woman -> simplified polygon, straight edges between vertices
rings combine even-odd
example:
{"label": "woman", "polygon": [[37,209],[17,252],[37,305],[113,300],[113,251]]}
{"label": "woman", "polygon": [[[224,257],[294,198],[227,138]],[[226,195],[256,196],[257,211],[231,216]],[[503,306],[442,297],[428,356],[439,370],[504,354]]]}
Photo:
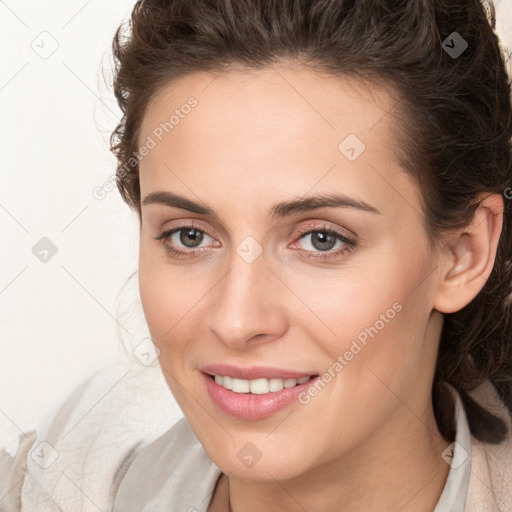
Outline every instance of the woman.
{"label": "woman", "polygon": [[506,438],[508,418],[488,414],[467,392],[489,379],[509,413],[512,402],[511,269],[511,209],[505,192],[511,183],[511,120],[510,91],[502,56],[482,5],[476,1],[353,2],[328,0],[315,2],[225,1],[219,2],[139,2],[132,13],[130,38],[118,31],[113,45],[117,61],[115,91],[124,116],[113,137],[120,192],[140,218],[139,282],[143,307],[164,376],[186,419],[139,454],[121,484],[114,509],[239,511],[296,510],[464,510],[470,473],[468,429],[477,441],[498,444]]}
{"label": "woman", "polygon": [[115,93],[124,115],[112,137],[120,193],[140,219],[139,287],[144,312],[163,375],[186,418],[141,451],[126,470],[113,500],[115,512],[149,510],[218,512],[303,511],[416,511],[511,510],[511,490],[512,330],[511,322],[512,244],[511,190],[512,176],[510,85],[498,41],[478,0],[404,2],[320,0],[139,1],[132,11],[129,34],[119,28],[112,45],[116,59]]}

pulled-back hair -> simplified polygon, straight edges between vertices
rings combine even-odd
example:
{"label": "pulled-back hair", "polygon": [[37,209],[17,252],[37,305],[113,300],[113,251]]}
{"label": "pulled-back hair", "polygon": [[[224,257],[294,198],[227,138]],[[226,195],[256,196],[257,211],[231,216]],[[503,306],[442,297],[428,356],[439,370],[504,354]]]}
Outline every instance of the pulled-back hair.
{"label": "pulled-back hair", "polygon": [[[466,307],[455,313],[445,314],[432,391],[435,418],[442,436],[454,440],[453,404],[446,382],[452,385],[461,395],[473,436],[487,443],[500,443],[508,431],[504,422],[484,409],[467,393],[489,378],[512,415],[512,319],[511,315],[512,263],[512,115],[510,87],[503,50],[495,33],[495,12],[492,3],[482,5],[479,0],[139,0],[133,9],[129,23],[120,25],[113,40],[115,71],[113,88],[123,116],[111,137],[111,149],[117,158],[117,186],[125,202],[141,216],[138,160],[132,156],[138,152],[138,135],[147,105],[156,92],[178,78],[200,71],[219,73],[238,65],[258,70],[275,63],[295,61],[314,70],[337,77],[350,76],[371,84],[385,84],[399,100],[399,120],[395,136],[397,161],[415,179],[421,191],[426,233],[433,242],[439,241],[443,233],[465,227],[472,218],[483,192],[504,194],[504,221],[493,270],[479,294]],[[468,47],[459,55],[448,52],[459,35]]]}

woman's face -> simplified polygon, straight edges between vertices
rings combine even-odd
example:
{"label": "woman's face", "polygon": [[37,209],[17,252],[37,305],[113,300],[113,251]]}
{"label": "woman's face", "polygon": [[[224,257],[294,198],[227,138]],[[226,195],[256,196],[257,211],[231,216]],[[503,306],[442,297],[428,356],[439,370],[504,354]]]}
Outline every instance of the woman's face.
{"label": "woman's face", "polygon": [[[201,72],[184,78],[163,89],[149,104],[140,131],[140,177],[142,208],[139,274],[141,299],[152,338],[160,351],[160,364],[168,385],[210,458],[225,472],[243,479],[263,480],[292,478],[344,458],[371,454],[400,442],[399,432],[423,432],[430,413],[430,391],[442,316],[432,309],[440,277],[422,223],[419,188],[398,165],[393,155],[392,125],[398,120],[391,112],[395,103],[382,89],[371,88],[353,79],[325,77],[309,70],[286,67],[249,72],[240,68],[216,77]],[[319,376],[301,384],[288,379]],[[172,230],[174,234],[157,241],[161,234]],[[232,377],[216,381],[209,374]]]}

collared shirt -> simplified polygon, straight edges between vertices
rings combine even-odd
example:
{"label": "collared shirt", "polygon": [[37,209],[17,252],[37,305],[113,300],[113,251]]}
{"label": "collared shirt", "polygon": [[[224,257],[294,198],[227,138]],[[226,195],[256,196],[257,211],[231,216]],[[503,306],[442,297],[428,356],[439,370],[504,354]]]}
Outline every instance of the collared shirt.
{"label": "collared shirt", "polygon": [[[139,512],[143,511],[160,512],[206,512],[221,471],[208,457],[199,441],[191,429],[185,417],[183,418],[166,433],[143,449],[131,465],[121,483],[114,503],[113,512]],[[442,457],[450,466],[449,474],[438,502],[433,512],[464,512],[467,500],[471,465],[471,437],[465,412],[459,394],[455,393],[456,440],[443,452]]]}

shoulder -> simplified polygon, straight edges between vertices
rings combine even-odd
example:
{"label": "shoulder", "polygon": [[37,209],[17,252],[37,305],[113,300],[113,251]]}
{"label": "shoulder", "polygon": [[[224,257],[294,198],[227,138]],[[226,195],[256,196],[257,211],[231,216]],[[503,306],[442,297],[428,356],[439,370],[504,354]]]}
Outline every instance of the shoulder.
{"label": "shoulder", "polygon": [[109,363],[82,382],[37,425],[30,443],[20,444],[17,455],[24,472],[16,494],[24,512],[71,510],[89,510],[92,502],[102,510],[110,510],[116,490],[126,471],[138,452],[164,432],[182,416],[162,376],[159,368],[145,367],[137,363],[122,360]]}
{"label": "shoulder", "polygon": [[511,414],[502,401],[493,385],[487,380],[469,394],[483,407],[494,415],[500,417],[507,426],[508,432],[505,438],[501,443],[495,444],[481,442],[471,435],[471,471],[466,512],[499,511],[512,510],[512,469],[512,429]]}
{"label": "shoulder", "polygon": [[27,466],[27,455],[35,440],[36,435],[34,431],[30,431],[19,436],[18,448],[16,452],[13,456],[4,449],[0,449],[0,510],[3,512],[14,512],[19,511],[21,507],[20,498],[21,489],[24,476]]}
{"label": "shoulder", "polygon": [[164,510],[168,512],[193,510],[199,512],[206,510],[217,480],[221,473],[220,469],[210,460],[186,419],[182,418],[168,431],[141,451],[132,463],[119,487],[112,512],[126,512],[146,510]]}

